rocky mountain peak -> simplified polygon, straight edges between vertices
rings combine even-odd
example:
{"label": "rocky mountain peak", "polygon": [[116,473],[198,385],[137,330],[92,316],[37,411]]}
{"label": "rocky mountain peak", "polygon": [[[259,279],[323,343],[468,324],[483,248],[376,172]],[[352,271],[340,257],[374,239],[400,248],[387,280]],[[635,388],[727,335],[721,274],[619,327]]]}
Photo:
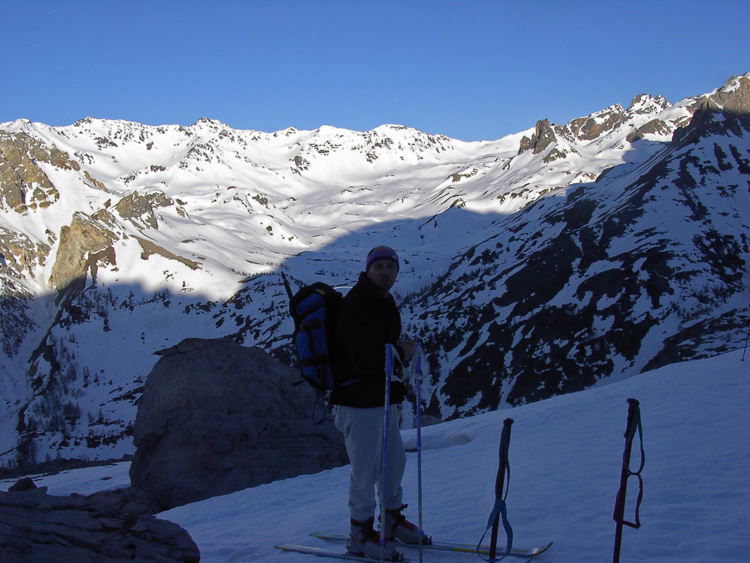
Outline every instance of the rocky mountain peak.
{"label": "rocky mountain peak", "polygon": [[584,141],[590,141],[598,138],[614,129],[623,122],[627,115],[620,104],[616,104],[604,110],[585,117],[578,118],[573,120],[567,125],[567,129],[572,133],[575,138]]}
{"label": "rocky mountain peak", "polygon": [[[750,74],[728,81],[723,88],[710,95],[699,97],[693,108],[694,112],[691,120],[687,125],[676,130],[674,136],[674,141],[681,146],[694,144],[705,138],[717,135],[743,137],[745,133],[750,132]],[[733,157],[738,163],[742,172],[750,170],[749,165],[750,161],[742,156],[740,151],[735,150]],[[730,165],[724,162],[719,163],[722,168],[729,169]],[[715,148],[716,154],[723,153],[722,148]]]}
{"label": "rocky mountain peak", "polygon": [[636,114],[645,115],[656,114],[668,108],[669,104],[665,98],[661,96],[654,97],[648,94],[644,93],[634,97],[626,111],[630,115]]}
{"label": "rocky mountain peak", "polygon": [[718,90],[708,97],[724,109],[738,115],[745,115],[750,114],[750,72],[740,76],[731,78]]}
{"label": "rocky mountain peak", "polygon": [[538,154],[542,152],[558,140],[554,130],[550,124],[548,119],[538,120],[535,126],[535,131],[531,138],[524,136],[521,140],[518,153],[520,154],[529,150],[534,154]]}

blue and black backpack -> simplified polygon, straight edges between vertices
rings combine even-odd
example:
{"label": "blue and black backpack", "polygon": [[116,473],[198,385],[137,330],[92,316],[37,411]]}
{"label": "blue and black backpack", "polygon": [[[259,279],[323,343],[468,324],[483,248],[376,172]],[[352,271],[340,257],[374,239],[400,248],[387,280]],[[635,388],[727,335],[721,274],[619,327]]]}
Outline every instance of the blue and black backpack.
{"label": "blue and black backpack", "polygon": [[[293,294],[286,278],[282,273],[284,284],[289,297],[289,310],[294,322],[293,342],[300,367],[302,380],[308,383],[316,392],[316,398],[313,410],[313,423],[320,424],[326,419],[325,398],[328,392],[334,388],[334,340],[337,320],[343,298],[342,294],[329,285],[322,282],[318,282],[305,286]],[[316,414],[318,407],[321,403],[324,407],[323,415],[319,417]]]}

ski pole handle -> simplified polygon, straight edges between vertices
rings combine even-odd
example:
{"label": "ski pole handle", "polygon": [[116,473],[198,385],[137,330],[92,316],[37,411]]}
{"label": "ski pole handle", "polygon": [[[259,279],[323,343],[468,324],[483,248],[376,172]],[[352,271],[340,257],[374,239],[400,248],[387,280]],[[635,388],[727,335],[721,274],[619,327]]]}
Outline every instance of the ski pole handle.
{"label": "ski pole handle", "polygon": [[386,385],[386,389],[388,388],[390,381],[394,368],[394,348],[392,344],[385,344],[385,363]]}
{"label": "ski pole handle", "polygon": [[499,449],[499,464],[495,487],[496,497],[499,498],[504,498],[503,489],[506,487],[504,482],[506,473],[509,473],[509,462],[508,458],[511,428],[514,420],[510,418],[505,418],[503,425]]}

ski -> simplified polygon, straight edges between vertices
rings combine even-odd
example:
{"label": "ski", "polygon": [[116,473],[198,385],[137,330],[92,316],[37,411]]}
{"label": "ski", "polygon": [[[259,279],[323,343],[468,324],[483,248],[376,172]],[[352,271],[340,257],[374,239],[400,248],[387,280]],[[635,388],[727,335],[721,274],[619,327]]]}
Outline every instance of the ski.
{"label": "ski", "polygon": [[[372,563],[379,560],[346,552],[335,551],[319,547],[302,545],[287,543],[282,543],[274,546],[277,549],[284,551],[313,555],[320,557],[331,558],[368,563]],[[417,563],[417,562],[403,557],[394,563]],[[524,563],[531,563],[532,559],[530,558]]]}
{"label": "ski", "polygon": [[[275,548],[280,550],[313,555],[321,557],[343,559],[343,560],[356,561],[368,563],[372,563],[379,560],[363,556],[354,554],[347,552],[341,552],[318,547],[286,543],[282,543],[274,546]],[[402,558],[398,563],[412,563],[411,560]]]}
{"label": "ski", "polygon": [[[430,544],[424,544],[422,547],[427,550],[470,553],[477,553],[477,546],[469,544],[442,542],[433,542]],[[550,542],[544,546],[531,548],[521,547],[513,547],[509,555],[515,557],[522,557],[531,558],[545,552],[554,542]],[[341,534],[322,532],[324,531],[314,531],[311,536],[325,540],[332,541],[343,542],[347,541],[348,536]],[[479,553],[483,555],[488,555],[490,547],[485,545],[480,547]],[[398,542],[398,547],[413,548],[420,548],[415,544],[406,544]],[[498,546],[496,551],[497,555],[501,555],[505,552],[503,547]]]}

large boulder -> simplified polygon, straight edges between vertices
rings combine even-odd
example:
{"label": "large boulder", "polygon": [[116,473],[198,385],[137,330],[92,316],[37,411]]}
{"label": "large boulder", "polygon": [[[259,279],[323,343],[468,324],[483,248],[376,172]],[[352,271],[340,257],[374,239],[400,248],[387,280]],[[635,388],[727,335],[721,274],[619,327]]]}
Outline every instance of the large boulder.
{"label": "large boulder", "polygon": [[150,512],[150,503],[143,493],[132,488],[103,492],[88,496],[74,495],[67,497],[47,495],[45,486],[38,488],[27,478],[6,492],[0,492],[0,561],[10,563],[31,561],[65,563],[78,563],[84,561],[111,562],[124,560],[196,563],[200,560],[199,549],[186,531],[177,524],[156,518]]}
{"label": "large boulder", "polygon": [[164,351],[148,377],[139,404],[134,430],[135,453],[130,470],[131,485],[146,491],[162,510],[281,479],[317,472],[347,463],[343,438],[330,422],[317,426],[312,423],[313,391],[306,385],[292,385],[300,379],[297,371],[282,364],[260,349],[243,347],[228,339],[205,340],[189,339]]}

